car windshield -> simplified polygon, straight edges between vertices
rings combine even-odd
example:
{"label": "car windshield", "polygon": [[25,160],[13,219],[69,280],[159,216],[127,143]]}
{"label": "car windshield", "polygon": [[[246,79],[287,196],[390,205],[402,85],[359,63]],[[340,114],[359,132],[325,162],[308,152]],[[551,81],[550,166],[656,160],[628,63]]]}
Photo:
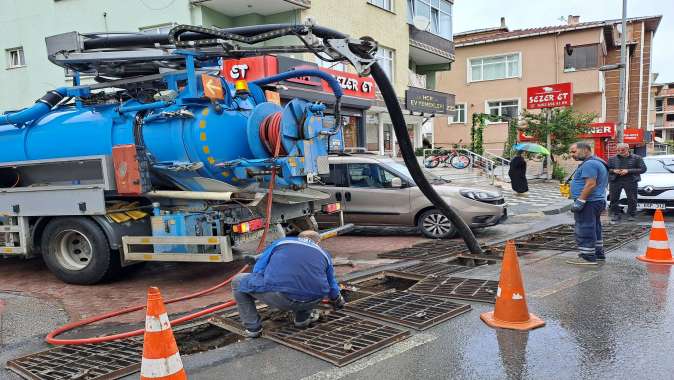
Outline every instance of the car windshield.
{"label": "car windshield", "polygon": [[[410,181],[410,183],[414,184],[411,174],[406,166],[402,163],[390,160],[392,161],[382,161],[383,164],[398,173],[404,175],[406,180]],[[428,181],[432,184],[438,184],[449,183],[450,181],[436,175],[426,170],[422,169],[423,172]]]}
{"label": "car windshield", "polygon": [[669,160],[661,159],[657,159],[648,159],[644,160],[647,168],[647,173],[651,174],[656,173],[674,173],[674,160],[668,159]]}

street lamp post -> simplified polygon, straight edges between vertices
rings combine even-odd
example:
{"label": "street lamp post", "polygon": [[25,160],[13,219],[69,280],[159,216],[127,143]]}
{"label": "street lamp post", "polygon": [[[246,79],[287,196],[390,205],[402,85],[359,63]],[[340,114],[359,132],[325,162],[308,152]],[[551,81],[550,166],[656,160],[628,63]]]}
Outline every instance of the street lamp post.
{"label": "street lamp post", "polygon": [[621,43],[620,70],[619,106],[618,125],[616,132],[616,138],[618,143],[623,143],[624,141],[625,118],[626,96],[626,36],[627,32],[626,27],[626,12],[627,0],[623,0],[622,9]]}

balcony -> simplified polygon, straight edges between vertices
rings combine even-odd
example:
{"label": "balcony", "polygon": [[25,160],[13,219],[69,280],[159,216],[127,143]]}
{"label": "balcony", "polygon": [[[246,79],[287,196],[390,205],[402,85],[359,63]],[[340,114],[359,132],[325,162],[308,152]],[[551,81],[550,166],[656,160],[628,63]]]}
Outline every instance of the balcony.
{"label": "balcony", "polygon": [[418,65],[424,66],[427,65],[439,65],[444,64],[448,65],[454,61],[454,42],[426,31],[418,29],[412,25],[408,23],[410,40],[410,58]]}
{"label": "balcony", "polygon": [[408,85],[413,87],[422,88],[426,88],[427,86],[427,77],[426,75],[418,74],[412,71],[413,70],[408,70],[408,77],[409,81]]}
{"label": "balcony", "polygon": [[311,0],[277,0],[273,1],[265,0],[190,0],[191,5],[200,5],[227,16],[232,17],[237,17],[250,14],[257,14],[263,16],[267,16],[293,10],[298,10],[309,9],[311,6]]}

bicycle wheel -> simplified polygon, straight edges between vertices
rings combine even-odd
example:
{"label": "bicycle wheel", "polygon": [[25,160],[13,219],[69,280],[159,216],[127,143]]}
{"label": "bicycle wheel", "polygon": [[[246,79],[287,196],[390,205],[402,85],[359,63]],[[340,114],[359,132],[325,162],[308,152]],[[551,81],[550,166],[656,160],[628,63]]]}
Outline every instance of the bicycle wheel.
{"label": "bicycle wheel", "polygon": [[456,169],[463,169],[471,165],[471,159],[469,156],[462,154],[456,154],[458,155],[453,156],[450,161],[451,166]]}
{"label": "bicycle wheel", "polygon": [[438,157],[433,156],[429,156],[424,159],[424,166],[427,168],[434,168],[438,166],[439,165],[439,161]]}

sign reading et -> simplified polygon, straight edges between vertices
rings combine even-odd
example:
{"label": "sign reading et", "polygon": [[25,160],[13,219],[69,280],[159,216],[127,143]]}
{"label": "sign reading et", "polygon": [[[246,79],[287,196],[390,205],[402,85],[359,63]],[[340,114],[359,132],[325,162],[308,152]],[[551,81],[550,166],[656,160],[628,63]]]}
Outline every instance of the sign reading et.
{"label": "sign reading et", "polygon": [[554,84],[527,88],[527,109],[535,109],[571,106],[573,102],[572,82],[566,83]]}

